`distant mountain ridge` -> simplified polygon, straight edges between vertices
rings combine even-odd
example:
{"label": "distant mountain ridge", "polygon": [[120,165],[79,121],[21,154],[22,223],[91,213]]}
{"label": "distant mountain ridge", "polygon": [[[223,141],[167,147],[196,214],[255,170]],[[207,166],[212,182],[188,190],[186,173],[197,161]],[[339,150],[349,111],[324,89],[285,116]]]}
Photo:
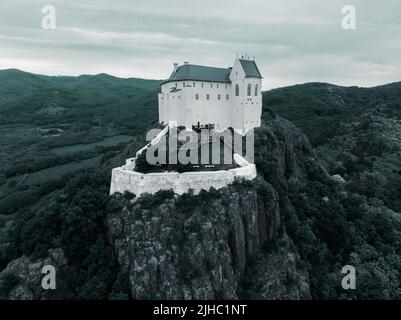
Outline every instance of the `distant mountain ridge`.
{"label": "distant mountain ridge", "polygon": [[[385,108],[395,109],[399,108],[401,104],[401,82],[396,82],[369,88],[357,87],[344,87],[326,83],[311,83],[291,86],[267,91],[263,93],[263,105],[274,110],[276,112],[294,123],[306,134],[314,145],[324,144],[329,138],[335,136],[340,123],[354,120],[360,116],[365,112],[372,109],[387,107]],[[268,116],[265,112],[262,116]]]}
{"label": "distant mountain ridge", "polygon": [[144,130],[149,124],[157,119],[157,93],[161,80],[150,80],[135,78],[123,79],[106,74],[71,76],[54,76],[38,75],[15,69],[0,70],[0,125],[19,124],[28,124],[45,125],[50,123],[77,122],[103,123],[122,125],[128,128],[134,128],[140,132]]}
{"label": "distant mountain ridge", "polygon": [[[113,113],[112,117],[116,118],[116,113],[123,114],[135,108],[135,117],[145,119],[148,124],[153,121],[157,121],[157,93],[163,80],[150,80],[138,78],[121,78],[103,73],[95,75],[65,76],[53,76],[39,75],[15,69],[0,70],[0,124],[12,124],[24,122],[27,117],[39,123],[50,120],[37,115],[32,118],[32,114],[50,105],[59,106],[75,114],[93,108],[105,108],[104,114]],[[293,122],[303,130],[315,146],[323,144],[330,138],[336,135],[336,131],[341,123],[349,120],[356,119],[367,110],[384,107],[394,109],[401,104],[401,81],[370,88],[353,87],[344,87],[326,83],[311,82],[272,90],[263,92],[263,102],[264,108],[269,108]],[[266,119],[270,116],[264,111],[261,116]]]}
{"label": "distant mountain ridge", "polygon": [[17,69],[0,70],[0,111],[8,106],[14,106],[19,103],[22,99],[27,98],[43,90],[52,91],[75,91],[79,94],[93,94],[95,99],[99,92],[112,94],[113,92],[126,94],[131,89],[133,94],[141,90],[157,90],[161,80],[149,80],[137,78],[119,78],[103,73],[95,75],[65,76],[54,76],[40,75],[22,71]]}
{"label": "distant mountain ridge", "polygon": [[50,82],[73,82],[78,80],[89,79],[93,79],[112,80],[122,82],[129,83],[138,87],[142,87],[147,88],[152,85],[157,85],[164,80],[152,79],[147,79],[132,77],[127,78],[123,78],[107,74],[108,73],[101,73],[92,75],[88,74],[84,74],[76,76],[68,76],[62,75],[56,76],[37,74],[29,72],[14,68],[8,69],[0,69],[0,80],[4,80],[6,78],[14,78],[19,80],[23,80],[24,78],[39,79],[47,80]]}

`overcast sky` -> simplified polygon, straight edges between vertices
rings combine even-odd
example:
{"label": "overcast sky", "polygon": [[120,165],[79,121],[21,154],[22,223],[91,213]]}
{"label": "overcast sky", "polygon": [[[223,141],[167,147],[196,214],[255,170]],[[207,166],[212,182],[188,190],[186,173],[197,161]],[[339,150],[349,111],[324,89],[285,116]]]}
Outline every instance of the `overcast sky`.
{"label": "overcast sky", "polygon": [[[194,1],[184,0],[86,0],[81,1],[63,0],[0,0],[0,69],[16,68],[35,73],[58,75],[70,75],[106,73],[124,77],[137,77],[163,79],[169,77],[174,62],[182,63],[186,61],[197,64],[226,67],[231,66],[237,54],[254,57],[264,78],[264,89],[306,82],[319,81],[343,85],[371,86],[401,80],[401,0],[325,0],[198,0]],[[356,30],[344,30],[341,25],[343,17],[341,10],[346,3],[356,7]],[[52,4],[56,10],[56,30],[42,30],[42,6]]]}

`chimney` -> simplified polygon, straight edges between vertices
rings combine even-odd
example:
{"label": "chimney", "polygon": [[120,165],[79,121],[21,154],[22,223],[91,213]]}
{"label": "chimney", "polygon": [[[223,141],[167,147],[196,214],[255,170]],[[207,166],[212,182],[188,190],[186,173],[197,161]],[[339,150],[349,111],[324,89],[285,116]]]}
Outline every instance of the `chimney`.
{"label": "chimney", "polygon": [[185,65],[189,64],[189,62],[184,62]]}
{"label": "chimney", "polygon": [[174,72],[177,70],[178,64],[179,63],[175,63],[173,64],[174,68]]}

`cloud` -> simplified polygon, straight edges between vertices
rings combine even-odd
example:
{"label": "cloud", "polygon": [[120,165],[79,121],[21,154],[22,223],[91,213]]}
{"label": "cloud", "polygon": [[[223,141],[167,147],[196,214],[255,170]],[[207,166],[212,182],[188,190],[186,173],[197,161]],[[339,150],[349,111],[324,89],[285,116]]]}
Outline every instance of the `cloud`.
{"label": "cloud", "polygon": [[193,63],[227,67],[232,64],[236,54],[246,53],[250,56],[254,56],[263,74],[265,89],[292,84],[313,81],[323,81],[346,85],[370,86],[400,80],[401,70],[399,55],[401,51],[401,2],[394,0],[380,2],[373,0],[353,0],[357,14],[357,30],[346,31],[341,28],[342,6],[350,1],[290,0],[220,0],[191,2],[183,0],[162,1],[158,0],[137,1],[127,0],[89,0],[77,2],[62,0],[52,1],[57,13],[57,30],[47,31],[41,29],[41,9],[48,1],[34,0],[24,0],[18,1],[2,0],[0,7],[0,68],[14,67],[37,73],[73,75],[104,72],[126,77],[167,78],[174,62],[189,61]]}

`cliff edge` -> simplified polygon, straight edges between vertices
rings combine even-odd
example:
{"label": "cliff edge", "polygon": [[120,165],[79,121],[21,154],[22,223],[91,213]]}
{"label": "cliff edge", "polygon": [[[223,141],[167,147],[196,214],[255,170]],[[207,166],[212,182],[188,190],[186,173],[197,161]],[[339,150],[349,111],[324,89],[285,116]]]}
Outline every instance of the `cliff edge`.
{"label": "cliff edge", "polygon": [[258,177],[252,181],[240,181],[220,190],[203,191],[198,195],[189,193],[179,196],[170,191],[161,191],[154,195],[145,194],[138,199],[129,194],[113,196],[110,202],[106,219],[113,248],[121,269],[129,278],[132,299],[235,299],[239,298],[266,299],[310,299],[308,271],[301,264],[295,247],[287,235],[283,221],[287,212],[292,209],[286,193],[289,181],[302,181],[313,170],[325,174],[315,161],[312,149],[306,137],[288,121],[273,115],[272,119],[256,132],[255,146]]}

